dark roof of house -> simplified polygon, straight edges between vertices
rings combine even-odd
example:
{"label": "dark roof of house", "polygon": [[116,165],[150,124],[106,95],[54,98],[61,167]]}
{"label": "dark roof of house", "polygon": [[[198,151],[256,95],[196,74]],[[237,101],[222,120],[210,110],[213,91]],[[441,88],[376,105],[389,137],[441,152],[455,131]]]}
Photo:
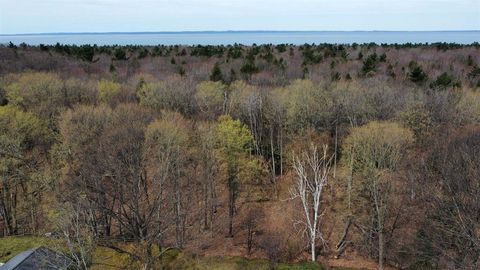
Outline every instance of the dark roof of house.
{"label": "dark roof of house", "polygon": [[73,266],[71,259],[63,255],[44,247],[40,247],[25,251],[17,255],[11,259],[6,263],[4,265],[0,266],[0,270],[50,270],[67,269]]}

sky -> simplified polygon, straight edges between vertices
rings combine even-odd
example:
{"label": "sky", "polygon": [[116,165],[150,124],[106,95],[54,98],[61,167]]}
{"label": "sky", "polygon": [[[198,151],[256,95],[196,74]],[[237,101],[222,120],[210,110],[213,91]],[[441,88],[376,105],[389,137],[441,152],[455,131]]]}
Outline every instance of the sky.
{"label": "sky", "polygon": [[428,30],[480,30],[480,0],[99,0],[0,0],[0,34],[76,32],[133,32],[156,31],[263,30],[347,31],[358,30],[405,30],[409,31]]}

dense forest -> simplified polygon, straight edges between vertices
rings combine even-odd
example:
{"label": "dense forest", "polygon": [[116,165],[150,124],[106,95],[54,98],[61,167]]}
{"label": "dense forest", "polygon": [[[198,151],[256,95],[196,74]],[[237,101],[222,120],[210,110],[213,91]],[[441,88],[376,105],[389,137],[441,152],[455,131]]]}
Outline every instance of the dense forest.
{"label": "dense forest", "polygon": [[345,264],[361,267],[363,261],[381,269],[480,269],[480,45],[436,44],[318,44],[292,45],[164,46],[16,45],[11,43],[0,47],[0,236],[0,254],[3,239],[18,235],[40,236],[58,240],[79,269],[94,267],[93,253],[101,246],[127,258],[119,269],[168,269],[164,259],[173,249],[197,256],[234,256],[268,259],[273,270],[280,262],[317,261],[326,267]]}

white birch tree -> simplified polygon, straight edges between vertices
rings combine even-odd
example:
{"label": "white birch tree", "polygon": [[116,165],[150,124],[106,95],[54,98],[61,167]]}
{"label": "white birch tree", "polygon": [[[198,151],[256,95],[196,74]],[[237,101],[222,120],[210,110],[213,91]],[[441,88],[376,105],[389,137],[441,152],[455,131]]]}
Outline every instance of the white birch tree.
{"label": "white birch tree", "polygon": [[311,251],[311,260],[315,262],[316,258],[315,250],[317,241],[319,239],[324,242],[319,226],[320,219],[323,214],[321,210],[322,195],[323,189],[327,184],[331,166],[332,157],[327,155],[327,146],[323,146],[323,153],[319,153],[318,148],[312,144],[310,151],[302,153],[299,157],[294,155],[293,168],[296,175],[291,194],[291,199],[300,198],[303,215],[303,220],[298,222],[305,225],[305,233],[307,234]]}

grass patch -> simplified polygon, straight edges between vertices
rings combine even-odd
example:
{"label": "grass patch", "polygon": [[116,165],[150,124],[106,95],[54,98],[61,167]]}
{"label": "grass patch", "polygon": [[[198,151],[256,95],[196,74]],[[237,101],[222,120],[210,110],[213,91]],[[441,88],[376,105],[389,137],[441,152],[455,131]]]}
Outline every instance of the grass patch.
{"label": "grass patch", "polygon": [[[193,255],[189,253],[173,249],[166,252],[162,258],[158,263],[163,265],[164,269],[181,270],[268,270],[270,269],[268,260],[262,259],[249,259],[240,257],[218,256],[206,257]],[[62,246],[63,241],[59,239],[31,236],[16,236],[12,237],[6,237],[0,238],[0,262],[5,262],[19,253],[37,247],[44,246],[54,250],[65,249]],[[92,261],[93,263],[90,269],[97,270],[124,269],[129,263],[129,259],[128,255],[119,253],[108,248],[102,247],[97,247],[93,255]],[[324,269],[320,264],[309,262],[300,262],[296,263],[278,263],[275,267],[276,270],[319,270]],[[134,247],[127,244],[124,248],[132,250]]]}
{"label": "grass patch", "polygon": [[[199,270],[270,270],[270,265],[268,261],[264,259],[248,259],[240,257],[231,257],[225,256],[219,257],[206,257],[189,255],[184,252],[179,254],[169,262],[167,264],[167,269],[176,269]],[[323,269],[318,263],[304,262],[298,263],[282,263],[276,264],[275,269],[280,270],[316,270]]]}
{"label": "grass patch", "polygon": [[33,236],[10,236],[6,237],[0,238],[0,262],[6,262],[17,254],[32,248],[40,247],[41,246],[45,246],[53,249],[53,247],[58,246],[59,240],[49,238]]}

